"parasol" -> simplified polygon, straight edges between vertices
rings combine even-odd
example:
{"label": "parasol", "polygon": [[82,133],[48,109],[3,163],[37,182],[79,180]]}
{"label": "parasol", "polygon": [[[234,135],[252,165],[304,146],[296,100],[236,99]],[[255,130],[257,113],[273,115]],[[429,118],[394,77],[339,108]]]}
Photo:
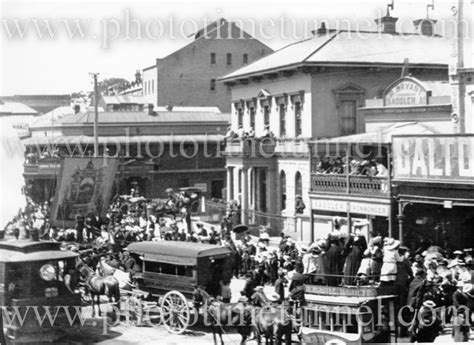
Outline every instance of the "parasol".
{"label": "parasol", "polygon": [[442,248],[438,246],[431,246],[426,250],[428,254],[429,253],[435,253],[433,252],[441,253],[443,252]]}
{"label": "parasol", "polygon": [[247,231],[248,229],[249,228],[245,225],[239,224],[241,225],[236,225],[238,226],[233,227],[232,231],[237,234],[243,233]]}

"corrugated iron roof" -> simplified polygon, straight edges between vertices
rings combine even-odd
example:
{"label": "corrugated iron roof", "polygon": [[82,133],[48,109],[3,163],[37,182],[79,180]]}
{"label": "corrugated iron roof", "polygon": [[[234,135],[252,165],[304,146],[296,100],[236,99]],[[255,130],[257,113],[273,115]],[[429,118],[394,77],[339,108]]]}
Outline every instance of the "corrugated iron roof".
{"label": "corrugated iron roof", "polygon": [[125,95],[113,95],[107,96],[103,95],[102,99],[105,104],[144,104],[148,103],[143,96]]}
{"label": "corrugated iron roof", "polygon": [[61,106],[47,113],[36,118],[29,127],[32,128],[37,128],[50,127],[54,124],[59,124],[59,120],[63,118],[64,116],[69,115],[73,115],[74,111],[72,107],[68,106]]}
{"label": "corrugated iron roof", "polygon": [[346,64],[355,65],[391,65],[395,64],[402,65],[405,59],[409,59],[409,64],[424,65],[448,65],[450,58],[450,44],[449,40],[438,36],[432,37],[414,34],[407,35],[376,32],[355,32],[342,30],[325,36],[315,36],[289,45],[249,65],[235,71],[220,78],[220,80],[230,80],[258,74],[266,71],[270,72],[292,66],[313,65],[342,65]]}
{"label": "corrugated iron roof", "polygon": [[[129,143],[134,143],[138,142],[143,143],[147,142],[151,143],[155,142],[166,143],[197,142],[195,143],[206,142],[219,142],[223,140],[224,135],[214,134],[207,135],[207,134],[198,135],[194,134],[184,135],[175,135],[171,132],[170,135],[158,135],[150,136],[152,135],[134,136],[99,136],[98,140],[100,144]],[[53,138],[48,136],[30,137],[22,140],[23,145],[35,145],[58,144],[93,144],[94,140],[93,136],[86,136],[82,135],[74,136],[66,136],[60,135]]]}
{"label": "corrugated iron roof", "polygon": [[22,103],[19,102],[15,102],[4,101],[0,102],[0,115],[6,116],[9,115],[37,115],[38,113],[37,111],[26,105]]}
{"label": "corrugated iron roof", "polygon": [[416,122],[403,122],[390,125],[378,131],[369,132],[345,136],[337,137],[329,139],[313,141],[318,144],[325,143],[358,143],[362,144],[364,143],[371,144],[382,143],[387,144],[392,142],[392,138],[394,135],[413,134],[441,134],[440,132],[424,124]]}
{"label": "corrugated iron roof", "polygon": [[[140,112],[98,112],[98,120],[100,124],[127,123],[188,123],[192,124],[210,122],[222,123],[223,122],[229,123],[231,118],[229,113],[200,112],[168,111],[157,111],[155,115],[149,115],[146,111]],[[62,124],[92,124],[94,120],[94,112],[87,112],[83,113],[75,114],[65,116],[61,121]]]}

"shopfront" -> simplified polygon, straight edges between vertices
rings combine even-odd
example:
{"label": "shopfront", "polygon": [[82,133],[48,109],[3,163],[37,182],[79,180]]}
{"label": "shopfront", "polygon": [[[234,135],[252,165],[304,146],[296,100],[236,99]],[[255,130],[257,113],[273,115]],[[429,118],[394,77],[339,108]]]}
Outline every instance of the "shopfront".
{"label": "shopfront", "polygon": [[438,245],[444,248],[458,249],[470,246],[474,243],[474,135],[412,135],[393,137],[393,164],[395,195],[398,201],[398,209],[399,231],[405,244],[415,250],[419,248],[423,249],[430,244]]}

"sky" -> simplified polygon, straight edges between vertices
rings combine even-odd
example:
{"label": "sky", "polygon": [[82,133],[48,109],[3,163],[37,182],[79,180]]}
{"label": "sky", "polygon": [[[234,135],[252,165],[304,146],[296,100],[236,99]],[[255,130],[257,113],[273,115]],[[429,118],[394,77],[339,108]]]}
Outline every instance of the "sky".
{"label": "sky", "polygon": [[[331,26],[376,30],[374,19],[385,13],[389,0],[314,0],[310,1],[242,0],[216,1],[186,0],[118,1],[46,1],[0,0],[0,95],[27,94],[68,94],[79,91],[88,91],[92,89],[91,72],[100,72],[99,78],[120,77],[132,80],[136,71],[152,65],[155,59],[169,54],[190,42],[192,32],[206,24],[221,17],[241,23],[244,29],[272,48],[277,49],[306,37],[324,20]],[[412,20],[426,17],[426,6],[433,0],[395,0],[392,15],[399,18],[399,29],[405,31],[413,31]],[[434,0],[435,9],[429,11],[430,17],[442,22],[451,18],[450,8],[455,0]],[[51,31],[45,30],[47,22]]]}

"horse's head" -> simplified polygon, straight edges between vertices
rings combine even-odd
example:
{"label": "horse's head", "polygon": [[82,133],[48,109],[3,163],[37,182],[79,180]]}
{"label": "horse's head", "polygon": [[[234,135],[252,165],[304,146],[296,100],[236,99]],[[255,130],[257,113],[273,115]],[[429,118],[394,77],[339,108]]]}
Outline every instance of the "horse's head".
{"label": "horse's head", "polygon": [[263,290],[256,290],[251,297],[251,303],[255,306],[263,307],[264,306],[269,303],[269,301],[265,294]]}

